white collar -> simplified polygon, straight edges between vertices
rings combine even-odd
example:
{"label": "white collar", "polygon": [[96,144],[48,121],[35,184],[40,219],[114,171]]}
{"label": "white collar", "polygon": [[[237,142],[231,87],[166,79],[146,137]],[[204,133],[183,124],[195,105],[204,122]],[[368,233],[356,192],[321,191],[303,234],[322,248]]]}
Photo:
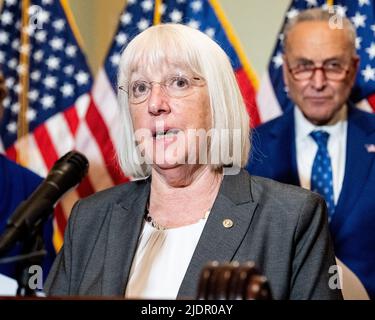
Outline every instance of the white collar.
{"label": "white collar", "polygon": [[341,109],[337,115],[337,120],[334,124],[330,125],[325,125],[319,126],[314,124],[307,120],[299,108],[296,105],[294,109],[295,125],[295,133],[298,140],[303,139],[310,138],[310,133],[315,130],[323,130],[329,133],[331,137],[336,135],[343,131],[347,121],[347,112],[348,108],[346,104]]}

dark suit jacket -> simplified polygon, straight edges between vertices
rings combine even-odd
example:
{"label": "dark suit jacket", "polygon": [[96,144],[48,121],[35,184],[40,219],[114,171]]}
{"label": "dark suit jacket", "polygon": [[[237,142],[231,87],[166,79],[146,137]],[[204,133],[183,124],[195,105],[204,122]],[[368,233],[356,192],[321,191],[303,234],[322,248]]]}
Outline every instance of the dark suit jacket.
{"label": "dark suit jacket", "polygon": [[[214,260],[225,262],[236,260],[242,262],[253,260],[269,280],[274,299],[335,299],[341,297],[341,291],[329,289],[329,267],[335,263],[333,251],[329,235],[324,201],[317,195],[297,187],[284,185],[264,178],[251,177],[243,169],[239,174],[225,177],[180,288],[178,297],[187,298],[195,298],[200,272],[207,262]],[[116,296],[123,295],[141,231],[146,203],[150,192],[150,180],[144,180],[122,185],[97,194],[79,202],[73,210],[65,235],[64,247],[59,254],[49,275],[45,288],[48,295],[95,295]],[[229,218],[234,222],[233,228],[224,228],[223,220]]]}
{"label": "dark suit jacket", "polygon": [[[366,145],[375,145],[375,115],[359,110],[349,103],[345,174],[342,188],[332,221],[331,220],[330,228],[333,239],[336,256],[342,261],[358,276],[365,286],[371,298],[375,298],[375,166],[375,153],[367,150]],[[270,178],[288,184],[300,185],[297,167],[295,137],[294,114],[293,109],[276,119],[264,124],[255,130],[253,136],[253,151],[247,169],[252,174]]]}

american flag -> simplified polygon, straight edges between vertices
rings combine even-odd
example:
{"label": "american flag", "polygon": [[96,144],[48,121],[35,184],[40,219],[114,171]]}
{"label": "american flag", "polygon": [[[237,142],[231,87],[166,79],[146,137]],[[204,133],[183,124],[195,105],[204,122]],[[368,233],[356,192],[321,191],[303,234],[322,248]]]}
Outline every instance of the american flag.
{"label": "american flag", "polygon": [[5,0],[0,17],[0,68],[6,80],[8,95],[4,102],[5,111],[0,130],[0,148],[8,157],[17,161],[44,177],[54,162],[68,151],[75,149],[85,153],[90,162],[90,172],[77,189],[67,194],[56,208],[54,243],[56,250],[62,245],[62,236],[70,210],[75,201],[80,198],[124,180],[115,167],[112,140],[108,133],[107,124],[98,110],[92,97],[93,80],[79,42],[79,36],[66,1],[44,0]]}
{"label": "american flag", "polygon": [[[99,74],[98,81],[104,85],[103,91],[107,90],[109,84],[103,84],[107,81],[110,82],[114,93],[116,90],[116,80],[117,70],[121,52],[124,47],[133,37],[150,26],[157,23],[168,23],[168,22],[185,24],[206,33],[222,47],[230,58],[233,67],[252,122],[252,126],[259,124],[259,116],[255,100],[256,91],[258,84],[256,77],[248,61],[240,44],[222,10],[217,0],[168,0],[164,1],[156,0],[129,0],[125,9],[120,18],[120,22],[113,43],[106,60],[102,72]],[[114,97],[108,97],[112,102]]]}
{"label": "american flag", "polygon": [[[373,0],[339,0],[335,1],[313,0],[293,0],[285,16],[284,25],[291,18],[297,15],[300,11],[305,9],[319,6],[328,9],[331,5],[338,15],[344,16],[348,17],[356,28],[357,33],[356,44],[357,53],[360,57],[360,69],[357,76],[356,83],[352,92],[351,99],[360,107],[368,111],[375,111],[375,5]],[[257,98],[261,121],[264,122],[272,119],[280,115],[293,105],[285,93],[282,73],[282,42],[283,36],[281,31],[278,38],[272,57],[269,63],[268,70],[262,80]]]}

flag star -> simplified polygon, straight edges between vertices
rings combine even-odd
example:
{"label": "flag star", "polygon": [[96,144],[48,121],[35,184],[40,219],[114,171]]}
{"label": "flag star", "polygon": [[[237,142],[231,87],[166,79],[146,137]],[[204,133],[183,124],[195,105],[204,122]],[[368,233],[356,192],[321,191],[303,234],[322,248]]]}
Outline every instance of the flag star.
{"label": "flag star", "polygon": [[362,8],[363,5],[370,5],[370,4],[369,0],[359,0],[359,4]]}
{"label": "flag star", "polygon": [[89,77],[88,73],[86,73],[82,71],[80,71],[80,73],[79,71],[75,77],[76,80],[79,85],[83,85],[88,83]]}
{"label": "flag star", "polygon": [[35,39],[39,42],[45,42],[47,37],[47,33],[43,30],[39,31],[35,34]]}
{"label": "flag star", "polygon": [[39,50],[35,52],[33,56],[34,57],[34,61],[35,60],[38,62],[42,61],[43,57],[43,55],[44,55],[42,50]]}
{"label": "flag star", "polygon": [[160,7],[160,11],[161,15],[165,15],[163,14],[167,11],[166,10],[167,7],[165,3],[162,3]]}
{"label": "flag star", "polygon": [[19,83],[18,83],[14,86],[14,90],[17,94],[21,93],[22,89],[22,85]]}
{"label": "flag star", "polygon": [[195,13],[201,10],[202,8],[202,2],[197,0],[195,1],[193,1],[190,6],[191,6],[192,9]]}
{"label": "flag star", "polygon": [[17,73],[19,74],[23,74],[27,73],[27,69],[28,69],[26,64],[19,64],[16,69],[17,69]]}
{"label": "flag star", "polygon": [[142,31],[148,28],[150,24],[150,23],[146,18],[145,20],[144,18],[140,20],[137,24],[138,29],[141,31]]}
{"label": "flag star", "polygon": [[61,50],[63,48],[64,42],[61,38],[54,37],[49,43],[52,49],[56,51],[57,50]]}
{"label": "flag star", "polygon": [[52,4],[52,0],[42,0],[42,2],[44,5],[48,5]]}
{"label": "flag star", "polygon": [[291,19],[298,15],[299,12],[300,11],[295,8],[291,8],[287,13],[287,18],[290,19]]}
{"label": "flag star", "polygon": [[128,0],[127,3],[128,1],[128,5],[131,5],[136,4],[134,3],[138,0]]}
{"label": "flag star", "polygon": [[372,42],[370,47],[367,48],[366,51],[368,53],[371,60],[374,58],[375,58],[375,43],[373,42]]}
{"label": "flag star", "polygon": [[9,42],[9,34],[7,32],[1,31],[0,32],[0,44],[8,44]]}
{"label": "flag star", "polygon": [[50,18],[50,13],[48,11],[41,9],[43,10],[38,11],[37,20],[38,18],[38,23],[40,23],[42,25],[48,22]]}
{"label": "flag star", "polygon": [[60,89],[64,97],[74,96],[73,95],[74,91],[74,87],[70,84],[69,83],[65,83]]}
{"label": "flag star", "polygon": [[338,15],[342,17],[346,17],[347,7],[342,5],[336,5],[335,7],[335,11]]}
{"label": "flag star", "polygon": [[43,84],[46,85],[44,86],[51,89],[56,88],[57,82],[57,78],[49,75],[43,80]]}
{"label": "flag star", "polygon": [[26,111],[26,117],[30,122],[35,120],[36,118],[36,114],[37,114],[35,110],[30,108]]}
{"label": "flag star", "polygon": [[281,52],[278,52],[272,59],[273,64],[274,62],[274,67],[277,68],[279,68],[283,63],[283,58]]}
{"label": "flag star", "polygon": [[365,16],[367,15],[362,15],[358,12],[356,12],[355,16],[351,18],[352,21],[356,28],[363,27],[365,27],[365,21],[367,17]]}
{"label": "flag star", "polygon": [[360,37],[356,37],[355,44],[355,46],[357,50],[361,49],[362,38]]}
{"label": "flag star", "polygon": [[177,0],[177,3],[181,4],[186,2],[186,0]]}
{"label": "flag star", "polygon": [[124,33],[122,32],[118,34],[115,39],[116,39],[117,44],[120,45],[124,45],[127,41],[127,35]]}
{"label": "flag star", "polygon": [[10,88],[14,85],[15,79],[11,77],[8,77],[5,82],[6,86],[9,88]]}
{"label": "flag star", "polygon": [[3,51],[0,51],[0,63],[4,63],[5,58],[4,53]]}
{"label": "flag star", "polygon": [[371,81],[369,80],[375,81],[375,68],[371,68],[371,66],[367,64],[366,69],[362,70],[361,73],[364,78],[365,82]]}
{"label": "flag star", "polygon": [[205,34],[209,36],[210,38],[214,38],[215,34],[215,29],[213,28],[208,28],[205,30]]}
{"label": "flag star", "polygon": [[73,45],[68,45],[65,51],[66,53],[69,57],[73,57],[75,56],[77,51],[77,47]]}
{"label": "flag star", "polygon": [[153,8],[153,4],[151,0],[145,0],[143,1],[142,1],[141,5],[144,12],[147,12],[152,10]]}
{"label": "flag star", "polygon": [[39,93],[37,90],[34,89],[28,92],[28,97],[30,101],[34,102],[38,99]]}
{"label": "flag star", "polygon": [[20,45],[19,39],[16,39],[12,41],[12,47],[14,50],[18,50],[19,49],[19,45]]}
{"label": "flag star", "polygon": [[176,9],[174,9],[170,14],[169,16],[171,20],[173,23],[177,23],[181,22],[182,18],[182,12]]}
{"label": "flag star", "polygon": [[12,58],[12,59],[8,61],[8,67],[12,69],[16,69],[16,68],[18,64],[18,62],[16,58]]}
{"label": "flag star", "polygon": [[313,7],[318,5],[316,0],[305,0],[307,4],[309,7]]}
{"label": "flag star", "polygon": [[121,58],[120,54],[115,54],[111,56],[110,59],[111,63],[115,66],[118,66],[120,62],[120,56]]}
{"label": "flag star", "polygon": [[123,14],[120,19],[121,23],[121,24],[126,25],[127,25],[131,22],[132,18],[132,14],[127,12],[128,13]]}
{"label": "flag star", "polygon": [[25,44],[27,43],[23,44],[22,44],[19,51],[21,52],[19,53],[28,54],[29,54],[30,50],[30,44]]}
{"label": "flag star", "polygon": [[199,29],[200,25],[200,23],[196,20],[190,20],[187,24],[188,26],[195,29]]}
{"label": "flag star", "polygon": [[71,65],[67,65],[69,66],[65,66],[63,70],[64,70],[64,74],[65,73],[68,75],[72,75],[74,71],[74,67]]}
{"label": "flag star", "polygon": [[8,11],[3,11],[1,15],[0,20],[2,23],[2,24],[7,25],[11,25],[13,21],[13,15],[12,13]]}
{"label": "flag star", "polygon": [[3,101],[3,104],[4,108],[7,108],[5,109],[9,108],[10,103],[11,101],[9,97],[6,97]]}
{"label": "flag star", "polygon": [[46,63],[49,69],[56,70],[58,69],[60,63],[60,59],[59,59],[56,57],[53,56],[49,57],[46,61]]}
{"label": "flag star", "polygon": [[5,0],[6,5],[9,6],[15,5],[17,0]]}
{"label": "flag star", "polygon": [[48,109],[53,108],[55,99],[53,96],[50,95],[46,95],[42,97],[40,101],[42,105],[43,109],[47,110]]}
{"label": "flag star", "polygon": [[375,36],[375,24],[374,24],[372,25],[371,25],[370,29],[371,27],[371,29],[374,33],[374,38]]}
{"label": "flag star", "polygon": [[31,71],[30,78],[35,81],[39,81],[41,77],[41,72],[38,70],[36,70],[32,72]]}
{"label": "flag star", "polygon": [[6,127],[8,132],[13,133],[11,134],[15,134],[17,131],[17,123],[13,121],[14,122],[9,122],[7,126]]}
{"label": "flag star", "polygon": [[57,31],[62,31],[64,29],[65,25],[65,23],[63,19],[57,19],[59,20],[55,20],[52,24],[52,25],[56,30]]}
{"label": "flag star", "polygon": [[18,114],[18,113],[20,109],[19,103],[17,102],[15,102],[11,107],[11,109],[12,113],[17,114]]}
{"label": "flag star", "polygon": [[23,27],[22,32],[28,35],[29,36],[34,36],[35,27],[31,24],[25,27]]}

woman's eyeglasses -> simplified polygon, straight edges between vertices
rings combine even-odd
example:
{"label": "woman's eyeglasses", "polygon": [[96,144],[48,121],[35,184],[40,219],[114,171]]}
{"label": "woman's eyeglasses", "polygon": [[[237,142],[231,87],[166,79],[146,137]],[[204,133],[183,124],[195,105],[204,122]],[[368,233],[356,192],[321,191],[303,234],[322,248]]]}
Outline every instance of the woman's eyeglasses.
{"label": "woman's eyeglasses", "polygon": [[179,75],[177,76],[171,76],[160,82],[154,81],[137,80],[132,82],[127,86],[120,86],[119,89],[126,92],[129,98],[129,102],[133,104],[138,104],[142,103],[147,100],[152,90],[153,85],[159,85],[169,97],[176,98],[183,98],[193,93],[194,87],[199,86],[205,86],[205,80],[200,77],[191,77]]}

